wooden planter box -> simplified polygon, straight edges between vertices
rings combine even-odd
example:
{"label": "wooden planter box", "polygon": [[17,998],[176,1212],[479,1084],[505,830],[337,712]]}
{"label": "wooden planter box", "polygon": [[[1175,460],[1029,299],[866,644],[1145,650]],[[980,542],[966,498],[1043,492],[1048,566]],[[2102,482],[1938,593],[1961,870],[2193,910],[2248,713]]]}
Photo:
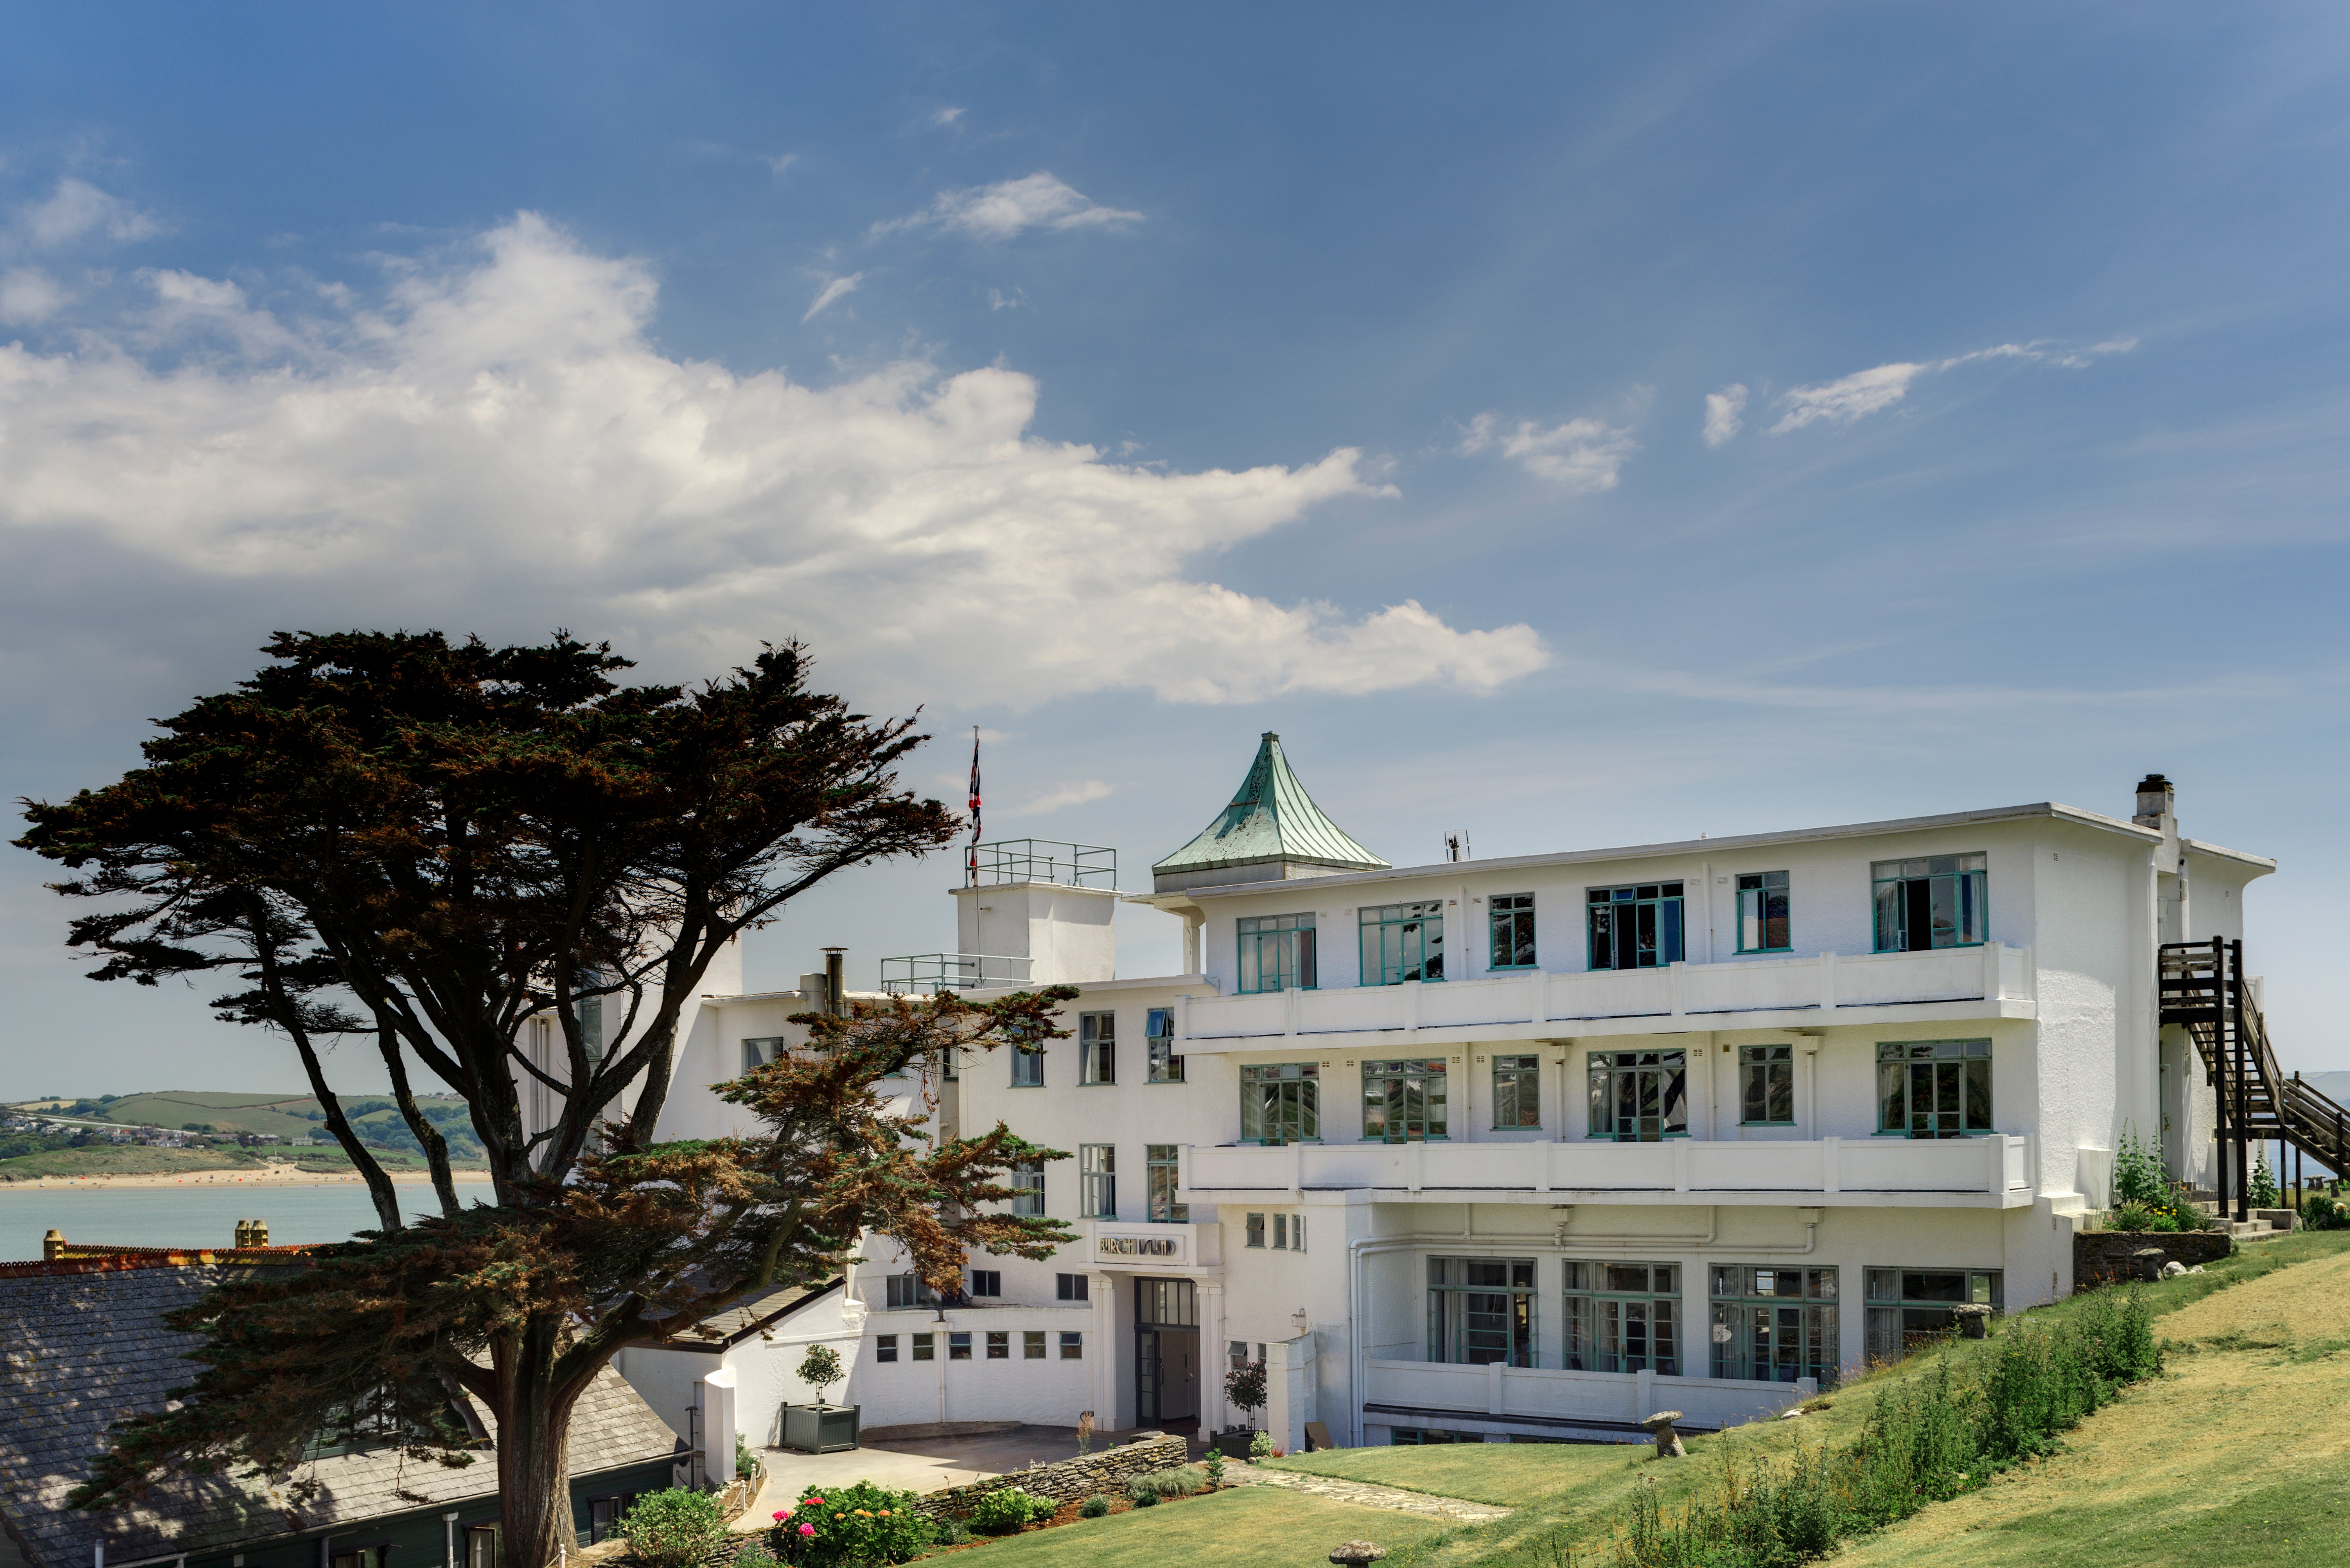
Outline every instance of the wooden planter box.
{"label": "wooden planter box", "polygon": [[785,1405],[783,1448],[816,1455],[853,1449],[858,1446],[860,1406],[838,1407],[825,1405]]}

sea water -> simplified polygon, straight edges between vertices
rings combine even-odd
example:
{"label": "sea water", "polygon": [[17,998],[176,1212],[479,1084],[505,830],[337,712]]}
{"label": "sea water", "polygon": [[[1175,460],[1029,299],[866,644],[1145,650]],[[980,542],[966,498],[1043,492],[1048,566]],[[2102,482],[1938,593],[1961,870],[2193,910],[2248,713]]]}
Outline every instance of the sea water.
{"label": "sea water", "polygon": [[[249,1218],[267,1220],[272,1245],[334,1241],[379,1223],[366,1188],[357,1182],[309,1185],[220,1183],[195,1187],[0,1188],[0,1262],[41,1259],[45,1232],[54,1228],[74,1241],[143,1247],[225,1248],[234,1244],[236,1222]],[[437,1200],[429,1184],[397,1186],[403,1213],[437,1212]],[[455,1189],[463,1203],[491,1202],[492,1189],[487,1182],[459,1182]]]}

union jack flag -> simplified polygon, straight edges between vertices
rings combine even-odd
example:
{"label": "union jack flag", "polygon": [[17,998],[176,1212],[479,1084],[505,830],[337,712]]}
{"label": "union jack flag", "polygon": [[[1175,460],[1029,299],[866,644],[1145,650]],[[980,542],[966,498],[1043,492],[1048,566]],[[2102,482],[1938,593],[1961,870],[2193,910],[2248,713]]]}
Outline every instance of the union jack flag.
{"label": "union jack flag", "polygon": [[981,838],[982,820],[982,781],[980,759],[980,741],[978,728],[974,727],[973,751],[970,779],[968,805],[971,827],[970,846],[967,851],[967,878],[975,884],[977,868],[976,849]]}

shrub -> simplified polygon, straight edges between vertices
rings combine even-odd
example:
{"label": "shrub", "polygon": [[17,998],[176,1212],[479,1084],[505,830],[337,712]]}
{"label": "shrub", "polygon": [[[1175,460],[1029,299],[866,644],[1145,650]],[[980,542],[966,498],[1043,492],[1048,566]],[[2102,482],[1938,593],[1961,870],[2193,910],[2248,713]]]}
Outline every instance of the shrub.
{"label": "shrub", "polygon": [[950,1519],[940,1523],[937,1528],[936,1542],[941,1545],[961,1545],[968,1543],[972,1537],[970,1529],[962,1521]]}
{"label": "shrub", "polygon": [[1224,1484],[1226,1459],[1221,1449],[1211,1448],[1208,1451],[1205,1461],[1205,1475],[1209,1490],[1220,1490]]}
{"label": "shrub", "polygon": [[1274,1446],[1268,1432],[1259,1431],[1253,1434],[1250,1448],[1250,1455],[1253,1459],[1271,1457],[1274,1452]]}
{"label": "shrub", "polygon": [[2280,1201],[2280,1196],[2274,1177],[2266,1159],[2265,1146],[2258,1151],[2247,1189],[2248,1206],[2253,1208],[2276,1208]]}
{"label": "shrub", "polygon": [[762,1540],[754,1539],[737,1552],[733,1560],[733,1568],[781,1568],[781,1563]]}
{"label": "shrub", "polygon": [[778,1514],[767,1535],[770,1548],[790,1568],[829,1568],[847,1563],[899,1563],[920,1555],[932,1544],[938,1532],[934,1522],[918,1510],[915,1492],[895,1491],[861,1480],[847,1487],[811,1486],[803,1491],[794,1508]]}
{"label": "shrub", "polygon": [[1206,1489],[1207,1480],[1201,1470],[1187,1466],[1172,1468],[1132,1478],[1127,1485],[1128,1496],[1139,1506],[1149,1506],[1163,1500],[1191,1495]]}
{"label": "shrub", "polygon": [[1080,1506],[1078,1511],[1081,1517],[1088,1519],[1100,1518],[1109,1513],[1111,1509],[1110,1500],[1106,1496],[1097,1492],[1087,1499]]}
{"label": "shrub", "polygon": [[975,1503],[968,1519],[972,1529],[982,1533],[999,1534],[1015,1532],[1038,1517],[1049,1516],[1055,1509],[1052,1501],[1011,1486],[983,1493]]}
{"label": "shrub", "polygon": [[1146,1487],[1138,1490],[1130,1482],[1128,1490],[1129,1500],[1136,1508],[1156,1507],[1162,1500],[1157,1492]]}
{"label": "shrub", "polygon": [[2303,1209],[2304,1228],[2314,1230],[2332,1230],[2350,1227],[2350,1214],[2331,1196],[2317,1192],[2305,1199]]}
{"label": "shrub", "polygon": [[2168,1178],[2158,1151],[2136,1136],[2134,1124],[2126,1122],[2115,1158],[2113,1171],[2113,1191],[2117,1207],[2135,1206],[2150,1209],[2167,1207],[2169,1195]]}
{"label": "shrub", "polygon": [[2136,1204],[2127,1204],[2114,1210],[2109,1222],[2111,1229],[2117,1231],[2146,1231],[2163,1232],[2175,1231],[2179,1228],[2178,1218],[2171,1211]]}
{"label": "shrub", "polygon": [[729,1533],[712,1494],[673,1489],[645,1494],[625,1514],[618,1526],[633,1556],[649,1568],[691,1568],[726,1542]]}
{"label": "shrub", "polygon": [[759,1462],[738,1431],[735,1439],[735,1472],[738,1477],[749,1477],[756,1471]]}

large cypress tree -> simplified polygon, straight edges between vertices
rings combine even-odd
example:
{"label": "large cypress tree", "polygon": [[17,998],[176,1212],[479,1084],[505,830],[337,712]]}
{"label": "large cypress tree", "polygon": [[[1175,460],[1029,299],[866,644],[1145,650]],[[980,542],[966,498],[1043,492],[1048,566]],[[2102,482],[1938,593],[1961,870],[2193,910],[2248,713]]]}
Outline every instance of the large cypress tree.
{"label": "large cypress tree", "polygon": [[[212,981],[217,1014],[282,1033],[373,1198],[380,1226],[293,1273],[226,1284],[181,1320],[206,1336],[182,1404],[120,1428],[82,1505],[127,1494],[162,1470],[248,1463],[284,1473],[317,1438],[373,1434],[452,1463],[468,1462],[467,1439],[443,1417],[454,1386],[493,1414],[509,1563],[535,1568],[572,1542],[566,1440],[571,1407],[619,1347],[666,1336],[775,1283],[813,1283],[840,1271],[860,1231],[895,1235],[935,1284],[951,1284],[970,1247],[1043,1257],[1062,1238],[1059,1226],[993,1210],[1011,1162],[1047,1157],[1003,1131],[944,1144],[885,1108],[874,1080],[942,1052],[1052,1037],[1064,987],[976,1007],[946,996],[811,1020],[828,1048],[759,1070],[724,1090],[759,1120],[756,1137],[656,1144],[685,1008],[724,945],[843,869],[935,849],[956,831],[954,815],[899,787],[894,769],[920,741],[910,720],[873,720],[808,687],[799,646],[767,647],[753,665],[694,688],[619,685],[628,660],[561,633],[546,645],[498,648],[422,632],[276,635],[267,668],[161,723],[140,769],[63,803],[24,803],[31,830],[17,842],[75,873],[56,889],[92,907],[70,923],[69,943],[99,956],[93,979]],[[370,1041],[431,1168],[442,1211],[404,1224],[388,1175],[343,1116],[325,1047],[344,1037]],[[418,1066],[463,1096],[489,1167],[495,1205],[459,1208],[443,1139],[412,1098]],[[560,1031],[560,1063],[534,1064],[523,1038],[541,1020]],[[552,1114],[525,1117],[525,1085]]]}

